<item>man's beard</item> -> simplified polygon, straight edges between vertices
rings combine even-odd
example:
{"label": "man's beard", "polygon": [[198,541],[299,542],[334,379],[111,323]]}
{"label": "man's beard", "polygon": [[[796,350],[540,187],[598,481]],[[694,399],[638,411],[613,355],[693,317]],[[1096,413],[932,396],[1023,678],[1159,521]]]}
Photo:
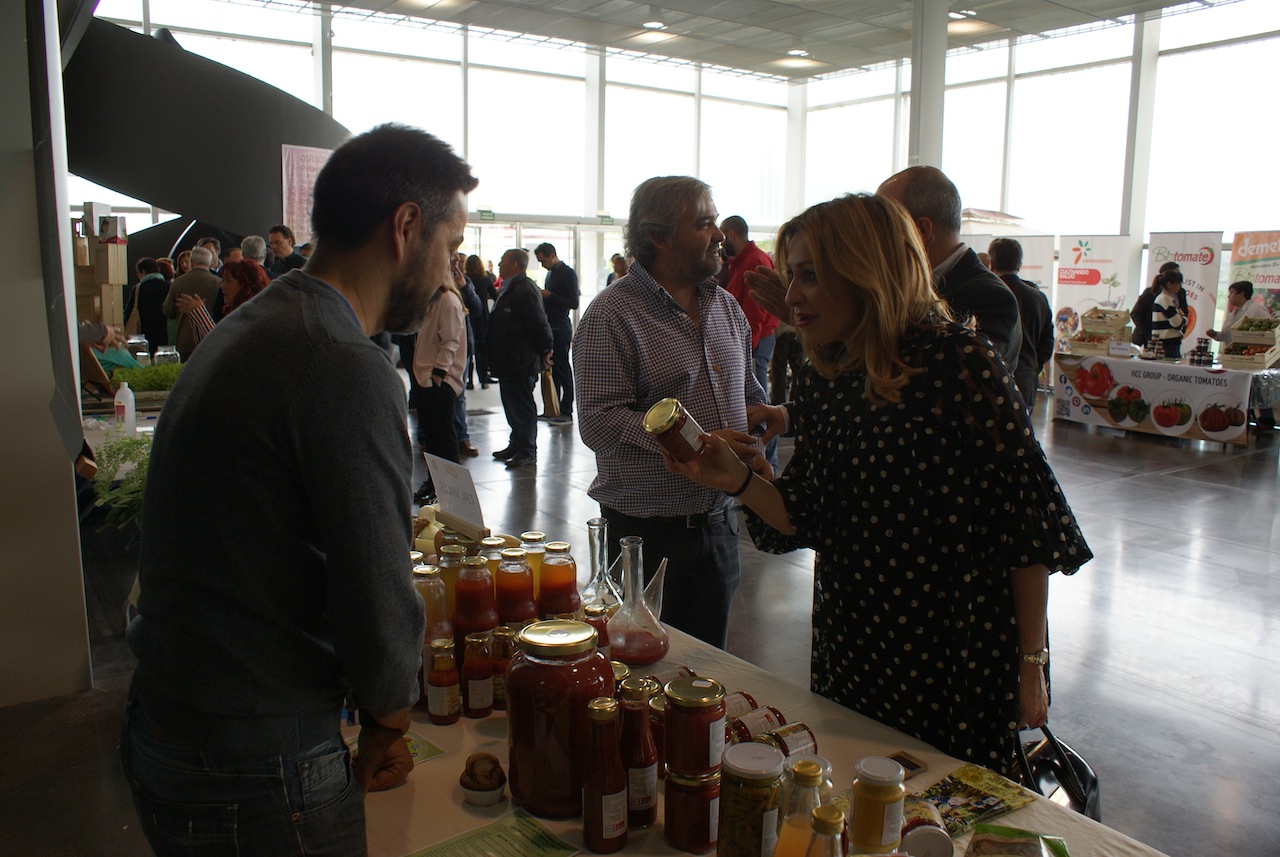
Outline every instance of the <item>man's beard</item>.
{"label": "man's beard", "polygon": [[420,249],[406,267],[407,274],[393,278],[389,286],[387,307],[385,315],[384,331],[395,334],[412,334],[417,332],[423,324],[433,290],[426,282],[427,256],[425,249]]}

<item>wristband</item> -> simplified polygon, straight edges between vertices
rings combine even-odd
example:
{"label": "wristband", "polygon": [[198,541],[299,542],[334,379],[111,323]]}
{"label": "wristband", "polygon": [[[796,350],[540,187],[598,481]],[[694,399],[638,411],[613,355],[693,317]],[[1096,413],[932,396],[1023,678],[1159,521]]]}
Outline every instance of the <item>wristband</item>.
{"label": "wristband", "polygon": [[734,492],[726,492],[728,497],[732,498],[736,498],[743,494],[749,487],[754,476],[754,473],[750,466],[747,466],[747,474],[745,479],[741,486]]}

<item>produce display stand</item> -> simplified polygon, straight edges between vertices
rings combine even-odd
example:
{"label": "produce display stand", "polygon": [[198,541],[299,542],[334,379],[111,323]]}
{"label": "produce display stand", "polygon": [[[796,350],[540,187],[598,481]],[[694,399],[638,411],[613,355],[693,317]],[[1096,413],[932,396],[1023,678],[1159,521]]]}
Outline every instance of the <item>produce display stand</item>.
{"label": "produce display stand", "polygon": [[1256,372],[1220,367],[1197,367],[1174,361],[1130,359],[1058,353],[1054,359],[1053,390],[1053,418],[1185,439],[1244,445],[1248,443],[1247,420],[1249,404],[1269,406],[1252,393]]}
{"label": "produce display stand", "polygon": [[[481,751],[495,754],[506,768],[508,757],[505,711],[477,721],[465,718],[450,726],[432,726],[421,712],[415,711],[410,731],[444,752],[419,762],[404,787],[367,795],[365,802],[370,857],[482,853],[473,849],[445,847],[432,851],[431,846],[500,821],[512,812],[509,787],[498,805],[478,808],[464,803],[458,779],[468,754]],[[729,691],[746,690],[762,704],[777,707],[789,720],[807,723],[817,737],[817,752],[832,763],[836,792],[848,789],[858,758],[905,750],[926,762],[927,770],[907,781],[908,792],[919,793],[958,768],[962,762],[912,738],[670,628],[671,648],[668,657],[651,668],[657,672],[685,664],[699,675],[719,680]],[[1073,857],[1159,857],[1160,852],[1037,795],[1029,805],[999,817],[999,823],[1064,837]],[[664,786],[660,784],[658,822],[648,829],[630,831],[623,855],[681,855],[664,840],[662,807]],[[572,849],[584,849],[580,820],[538,820],[537,824],[569,843]],[[954,854],[963,856],[969,835],[956,838]],[[533,853],[508,847],[492,853],[503,855]],[[355,738],[356,728],[345,728],[348,739]]]}
{"label": "produce display stand", "polygon": [[1077,355],[1092,356],[1105,356],[1119,351],[1127,354],[1133,330],[1129,325],[1129,316],[1126,311],[1099,308],[1095,307],[1085,312],[1080,318],[1081,330],[1068,341],[1070,353]]}

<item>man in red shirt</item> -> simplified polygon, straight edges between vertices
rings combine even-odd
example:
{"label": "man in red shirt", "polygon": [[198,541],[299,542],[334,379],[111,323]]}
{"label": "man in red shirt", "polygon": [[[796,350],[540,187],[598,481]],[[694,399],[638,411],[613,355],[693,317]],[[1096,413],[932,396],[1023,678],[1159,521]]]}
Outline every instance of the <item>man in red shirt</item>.
{"label": "man in red shirt", "polygon": [[[775,345],[775,333],[779,320],[751,299],[743,274],[760,266],[773,270],[774,266],[770,257],[748,238],[748,225],[740,215],[726,217],[719,227],[725,238],[723,246],[728,257],[727,267],[728,277],[725,288],[738,302],[750,325],[752,340],[753,372],[762,387],[768,392],[768,372]],[[776,439],[770,441],[765,452],[772,466],[777,468]]]}

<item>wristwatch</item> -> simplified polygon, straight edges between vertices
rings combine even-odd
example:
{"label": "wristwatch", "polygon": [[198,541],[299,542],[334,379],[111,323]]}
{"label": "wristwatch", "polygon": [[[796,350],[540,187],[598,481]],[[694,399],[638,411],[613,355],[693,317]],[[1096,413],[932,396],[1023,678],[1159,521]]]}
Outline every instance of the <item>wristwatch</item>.
{"label": "wristwatch", "polygon": [[1048,662],[1048,651],[1047,647],[1035,652],[1030,653],[1024,652],[1019,652],[1018,658],[1021,663],[1033,664],[1040,666],[1045,666]]}

